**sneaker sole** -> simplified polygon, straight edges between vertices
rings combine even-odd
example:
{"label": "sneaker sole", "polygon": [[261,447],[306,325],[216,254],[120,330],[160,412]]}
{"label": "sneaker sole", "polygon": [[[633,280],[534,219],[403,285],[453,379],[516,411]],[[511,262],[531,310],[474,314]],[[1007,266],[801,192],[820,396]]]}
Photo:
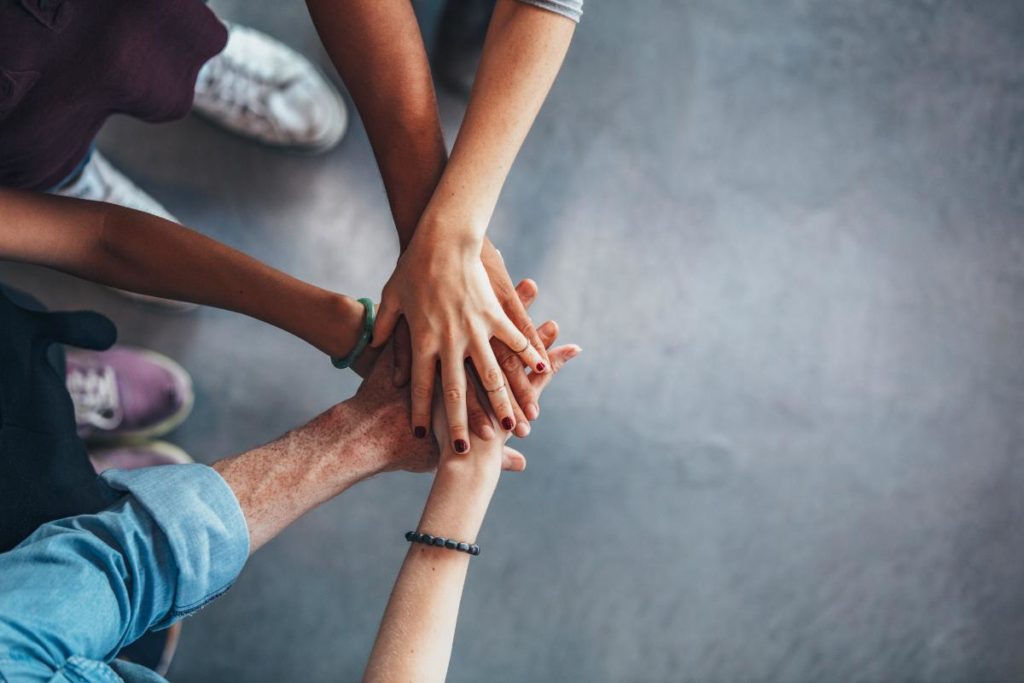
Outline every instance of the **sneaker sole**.
{"label": "sneaker sole", "polygon": [[[150,669],[160,676],[166,676],[178,645],[182,628],[182,622],[178,621],[164,631],[158,632],[150,631],[145,634],[136,642],[128,645],[118,653],[117,659],[140,665]],[[158,657],[155,661],[147,658],[152,654],[144,644],[143,652],[139,652],[139,641],[162,636],[163,640]],[[136,661],[131,655],[141,656],[146,661]]]}
{"label": "sneaker sole", "polygon": [[192,312],[199,308],[198,304],[151,296],[112,287],[108,287],[109,290],[136,303],[167,313],[176,314],[183,314]]}
{"label": "sneaker sole", "polygon": [[[169,442],[160,440],[155,440],[145,444],[148,449],[166,458],[171,462],[165,464],[191,464],[195,462],[193,458],[185,451],[181,448]],[[89,455],[91,460],[94,456],[98,459],[102,458],[105,452],[112,450],[116,450],[123,445],[137,445],[135,444],[124,444],[120,445],[106,446],[89,449]]]}
{"label": "sneaker sole", "polygon": [[121,347],[129,349],[165,369],[172,375],[182,388],[184,399],[182,406],[174,413],[160,422],[143,429],[125,431],[109,434],[91,435],[85,439],[89,444],[107,445],[120,443],[133,444],[165,435],[183,423],[190,414],[194,406],[195,397],[191,377],[179,364],[167,356],[151,350],[128,346]]}

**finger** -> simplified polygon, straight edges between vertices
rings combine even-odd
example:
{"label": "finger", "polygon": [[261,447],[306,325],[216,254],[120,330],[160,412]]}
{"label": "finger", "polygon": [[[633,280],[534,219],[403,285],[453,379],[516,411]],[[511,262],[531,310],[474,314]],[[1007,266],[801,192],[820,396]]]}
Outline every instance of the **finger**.
{"label": "finger", "polygon": [[477,373],[480,378],[482,387],[499,425],[507,432],[512,431],[515,426],[515,415],[510,401],[505,375],[492,352],[490,344],[485,339],[477,338],[470,344],[470,356]]}
{"label": "finger", "polygon": [[513,398],[515,405],[514,409],[521,407],[522,416],[516,415],[517,421],[522,418],[533,420],[539,415],[539,410],[536,393],[533,389],[519,356],[512,351],[506,344],[493,338],[490,342],[492,351],[505,376],[510,394]]}
{"label": "finger", "polygon": [[[514,410],[522,406],[521,413],[529,420],[537,420],[540,414],[539,394],[535,389],[524,369],[520,360],[505,344],[492,340],[492,347],[496,349],[496,354],[505,373],[512,397]],[[553,321],[547,321],[538,328],[538,334],[545,348],[551,346],[558,337],[558,325]],[[516,436],[523,438],[529,434],[530,428],[528,424],[521,428],[519,421],[522,419],[517,412]]]}
{"label": "finger", "polygon": [[542,324],[538,329],[538,333],[542,341],[546,348],[551,346],[557,338],[559,333],[559,328],[556,322],[552,320],[549,320]]}
{"label": "finger", "polygon": [[[496,339],[491,339],[491,347],[506,376],[516,421],[514,432],[518,437],[523,438],[529,434],[530,427],[527,421],[536,419],[539,415],[539,405],[521,361],[506,344]],[[533,280],[526,278],[516,285],[515,290],[524,309],[528,309],[535,301],[538,291],[536,284]]]}
{"label": "finger", "polygon": [[390,337],[399,319],[401,312],[397,306],[392,302],[390,298],[384,297],[378,308],[370,346],[376,348],[382,346]]}
{"label": "finger", "polygon": [[554,375],[564,367],[564,365],[574,358],[581,352],[581,348],[576,345],[569,344],[556,347],[549,350],[549,356],[552,362],[552,367],[550,372],[541,374],[535,373],[531,375],[530,379],[536,389],[541,393],[547,387]]}
{"label": "finger", "polygon": [[528,278],[521,281],[516,287],[516,292],[519,297],[520,301],[527,310],[534,302],[538,293],[538,289],[536,283],[531,279]]}
{"label": "finger", "polygon": [[[509,319],[523,335],[534,350],[539,361],[528,361],[524,356],[523,360],[531,367],[543,373],[543,367],[550,365],[545,348],[539,337],[523,302],[520,288],[536,297],[536,284],[529,280],[525,280],[516,288],[518,299],[506,299],[503,307]],[[523,348],[523,344],[516,345],[508,344],[512,348],[518,350]]]}
{"label": "finger", "polygon": [[[378,365],[376,361],[379,356],[383,351],[382,347],[377,349],[367,347],[352,364],[351,368],[356,374],[364,379],[370,375]],[[383,368],[385,363],[378,364]]]}
{"label": "finger", "polygon": [[[491,419],[484,408],[475,386],[473,386],[467,389],[467,413],[469,426],[473,433],[485,440],[490,440],[494,438],[495,434]],[[467,372],[469,368],[469,363],[467,362]]]}
{"label": "finger", "polygon": [[448,426],[449,440],[456,454],[466,454],[470,449],[466,400],[466,378],[463,351],[448,347],[442,351],[441,364],[442,391]]}
{"label": "finger", "polygon": [[[532,431],[528,421],[538,419],[540,412],[539,402],[520,360],[511,351],[508,346],[499,341],[491,339],[492,348],[499,363],[505,372],[511,396],[511,401],[516,419],[514,434],[520,438],[525,438]],[[524,308],[528,310],[535,300],[538,292],[537,284],[530,278],[521,281],[516,287],[516,292]],[[544,346],[550,346],[554,339],[545,339],[544,330],[539,328],[538,333]]]}
{"label": "finger", "polygon": [[[512,408],[515,421],[513,433],[521,438],[528,434],[530,430],[529,425],[529,421],[523,409],[518,402],[510,386],[509,394],[509,398]],[[524,424],[526,428],[521,428]]]}
{"label": "finger", "polygon": [[[545,372],[548,367],[537,349],[533,347],[524,333],[517,328],[509,318],[502,316],[495,321],[494,336],[507,345],[520,359],[524,363],[539,373]],[[529,329],[533,329],[531,324]]]}
{"label": "finger", "polygon": [[532,428],[529,420],[524,419],[517,422],[515,426],[514,433],[518,438],[526,438],[531,432]]}
{"label": "finger", "polygon": [[525,470],[527,463],[525,456],[521,452],[506,446],[503,451],[502,469],[506,471],[521,472]]}
{"label": "finger", "polygon": [[551,352],[557,354],[552,358],[553,368],[551,374],[555,374],[559,371],[570,361],[578,356],[582,350],[578,345],[572,344],[567,344],[552,348]]}
{"label": "finger", "polygon": [[393,351],[393,384],[397,387],[403,386],[409,382],[411,374],[412,354],[410,333],[407,321],[403,315],[394,332]]}
{"label": "finger", "polygon": [[411,423],[414,436],[418,438],[423,438],[428,434],[431,421],[431,405],[433,394],[436,370],[436,355],[431,352],[424,352],[415,354],[412,361],[411,388]]}
{"label": "finger", "polygon": [[546,365],[550,365],[550,361],[547,355],[546,346],[535,332],[531,333],[532,329],[532,322],[526,312],[536,299],[538,292],[537,283],[527,277],[516,286],[516,291],[523,306],[523,312],[524,320],[517,321],[515,317],[510,315],[530,341],[531,345],[538,351]]}
{"label": "finger", "polygon": [[[494,436],[493,422],[490,413],[484,408],[487,398],[475,369],[471,361],[467,360],[465,364],[467,376],[471,378],[467,392],[467,410],[470,428],[474,434],[481,435],[488,440]],[[521,438],[529,433],[528,421],[513,397],[510,397],[515,421],[514,433]]]}

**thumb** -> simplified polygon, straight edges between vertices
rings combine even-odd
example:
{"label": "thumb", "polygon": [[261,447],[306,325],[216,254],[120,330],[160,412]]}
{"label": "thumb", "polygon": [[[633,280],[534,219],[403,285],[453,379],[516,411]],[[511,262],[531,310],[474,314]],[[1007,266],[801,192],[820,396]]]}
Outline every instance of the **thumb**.
{"label": "thumb", "polygon": [[502,468],[504,471],[521,472],[525,470],[527,462],[525,456],[520,452],[506,445],[503,450]]}
{"label": "thumb", "polygon": [[552,363],[551,372],[541,374],[537,373],[530,373],[530,379],[531,383],[538,392],[542,392],[546,387],[554,376],[567,363],[578,355],[581,351],[581,347],[571,344],[567,344],[549,349],[549,357]]}
{"label": "thumb", "polygon": [[400,310],[389,297],[383,298],[378,310],[370,346],[374,348],[378,348],[384,345],[390,337],[397,323],[400,316]]}
{"label": "thumb", "polygon": [[393,336],[393,384],[397,387],[405,386],[411,380],[411,371],[412,357],[410,333],[407,321],[397,326],[396,331]]}

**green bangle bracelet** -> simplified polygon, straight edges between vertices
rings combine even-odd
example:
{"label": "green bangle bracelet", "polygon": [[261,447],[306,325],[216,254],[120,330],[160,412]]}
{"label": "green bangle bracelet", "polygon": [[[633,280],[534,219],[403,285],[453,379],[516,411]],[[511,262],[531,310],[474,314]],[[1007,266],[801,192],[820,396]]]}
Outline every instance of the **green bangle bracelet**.
{"label": "green bangle bracelet", "polygon": [[358,301],[364,306],[365,313],[362,332],[355,346],[351,352],[343,358],[331,357],[331,361],[335,368],[342,369],[349,368],[357,359],[371,341],[375,322],[375,303],[370,299],[361,297]]}

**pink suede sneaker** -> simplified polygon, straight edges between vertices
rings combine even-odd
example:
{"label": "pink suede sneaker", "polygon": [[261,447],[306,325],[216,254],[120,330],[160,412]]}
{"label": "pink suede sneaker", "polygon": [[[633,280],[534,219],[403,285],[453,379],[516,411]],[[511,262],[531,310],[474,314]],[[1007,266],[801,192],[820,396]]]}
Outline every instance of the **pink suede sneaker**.
{"label": "pink suede sneaker", "polygon": [[164,435],[182,423],[190,413],[194,400],[191,378],[179,364],[159,353],[125,346],[116,346],[105,352],[68,350],[66,384],[73,401],[79,436],[88,441],[142,440]]}

